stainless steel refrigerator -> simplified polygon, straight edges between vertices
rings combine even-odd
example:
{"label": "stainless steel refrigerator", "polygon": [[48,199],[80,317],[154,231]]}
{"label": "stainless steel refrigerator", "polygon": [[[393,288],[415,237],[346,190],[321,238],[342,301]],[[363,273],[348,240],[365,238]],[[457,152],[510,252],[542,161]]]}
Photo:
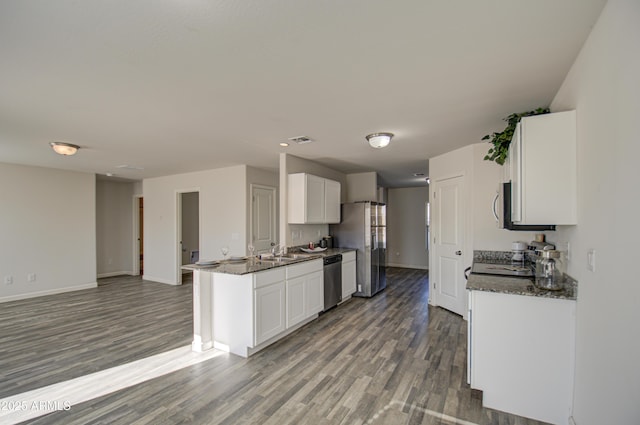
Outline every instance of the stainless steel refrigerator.
{"label": "stainless steel refrigerator", "polygon": [[354,296],[371,297],[386,287],[386,276],[385,272],[386,260],[386,205],[373,202],[342,203],[341,210],[341,223],[330,226],[330,232],[336,240],[338,246],[342,248],[352,248],[357,249],[356,261],[357,271],[357,291]]}

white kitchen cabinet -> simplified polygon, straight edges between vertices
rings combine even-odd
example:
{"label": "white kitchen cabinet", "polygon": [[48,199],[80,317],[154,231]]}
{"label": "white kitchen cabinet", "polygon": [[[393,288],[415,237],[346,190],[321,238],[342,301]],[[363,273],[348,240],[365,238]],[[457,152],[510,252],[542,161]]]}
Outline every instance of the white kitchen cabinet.
{"label": "white kitchen cabinet", "polygon": [[322,260],[319,259],[298,264],[291,265],[286,268],[286,288],[287,292],[286,325],[289,328],[319,313],[324,308],[324,302]]}
{"label": "white kitchen cabinet", "polygon": [[575,301],[571,300],[497,293],[473,290],[469,292],[468,379],[472,388],[483,390],[483,406],[555,424],[566,424],[571,413],[574,370],[575,338]]}
{"label": "white kitchen cabinet", "polygon": [[255,345],[260,344],[277,335],[286,329],[285,314],[285,286],[284,282],[279,282],[268,286],[256,289],[254,294],[255,324]]}
{"label": "white kitchen cabinet", "polygon": [[524,117],[517,126],[509,149],[508,158],[509,176],[512,183],[512,222],[521,225],[572,225],[577,224],[577,195],[576,118],[575,111],[563,112]]}
{"label": "white kitchen cabinet", "polygon": [[352,294],[356,292],[356,251],[351,251],[342,254],[343,259],[342,264],[342,301],[346,300],[351,297]]}
{"label": "white kitchen cabinet", "polygon": [[341,186],[339,182],[331,180],[325,179],[325,194],[324,217],[326,223],[340,223],[340,212]]}
{"label": "white kitchen cabinet", "polygon": [[305,173],[297,173],[288,175],[288,222],[291,224],[316,224],[339,223],[340,219],[340,193],[341,187],[340,183],[335,181]]}

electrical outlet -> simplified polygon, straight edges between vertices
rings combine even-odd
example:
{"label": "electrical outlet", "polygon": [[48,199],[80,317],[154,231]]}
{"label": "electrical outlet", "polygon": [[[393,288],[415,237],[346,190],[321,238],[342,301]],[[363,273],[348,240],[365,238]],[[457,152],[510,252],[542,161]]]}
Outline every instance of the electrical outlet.
{"label": "electrical outlet", "polygon": [[4,282],[6,285],[10,285],[13,284],[13,277],[11,276],[5,276],[4,278]]}
{"label": "electrical outlet", "polygon": [[34,273],[29,273],[27,276],[27,281],[30,282],[35,282],[36,280],[36,274]]}

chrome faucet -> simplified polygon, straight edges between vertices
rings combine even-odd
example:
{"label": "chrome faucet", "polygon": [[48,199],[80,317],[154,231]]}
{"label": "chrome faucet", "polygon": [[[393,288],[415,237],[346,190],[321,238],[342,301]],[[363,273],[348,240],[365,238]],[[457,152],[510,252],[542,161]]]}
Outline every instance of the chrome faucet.
{"label": "chrome faucet", "polygon": [[280,245],[273,242],[271,242],[271,252],[274,257],[277,255],[281,255],[280,250]]}

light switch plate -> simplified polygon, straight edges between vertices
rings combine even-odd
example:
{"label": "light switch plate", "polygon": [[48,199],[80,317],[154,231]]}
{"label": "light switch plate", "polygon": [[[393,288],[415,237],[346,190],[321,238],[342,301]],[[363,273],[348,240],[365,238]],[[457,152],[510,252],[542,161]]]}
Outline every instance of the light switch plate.
{"label": "light switch plate", "polygon": [[587,270],[593,272],[595,272],[596,266],[596,253],[595,249],[589,249],[587,253]]}

